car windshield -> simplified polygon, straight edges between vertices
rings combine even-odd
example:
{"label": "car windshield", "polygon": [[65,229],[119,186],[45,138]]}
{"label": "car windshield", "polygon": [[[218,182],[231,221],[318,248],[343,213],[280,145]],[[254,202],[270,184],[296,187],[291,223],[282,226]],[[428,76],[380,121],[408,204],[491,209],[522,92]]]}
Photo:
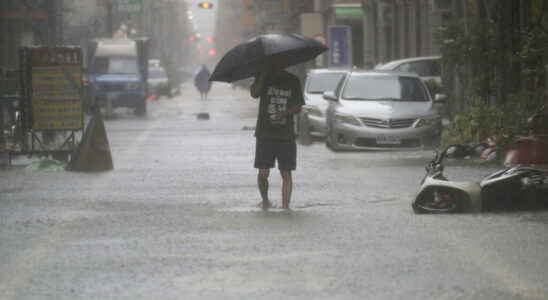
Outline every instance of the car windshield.
{"label": "car windshield", "polygon": [[327,91],[334,91],[336,88],[340,80],[344,76],[345,72],[330,72],[328,73],[313,73],[308,84],[307,91],[309,93],[316,93],[320,94]]}
{"label": "car windshield", "polygon": [[165,78],[167,77],[165,72],[163,68],[150,68],[149,71],[149,78]]}
{"label": "car windshield", "polygon": [[429,100],[425,89],[419,78],[398,76],[381,76],[359,75],[352,75],[348,80],[342,93],[342,98],[348,100],[390,101],[425,102]]}
{"label": "car windshield", "polygon": [[113,56],[109,57],[104,57],[100,56],[94,58],[90,70],[92,74],[102,75],[103,74],[138,74],[137,61],[136,57]]}

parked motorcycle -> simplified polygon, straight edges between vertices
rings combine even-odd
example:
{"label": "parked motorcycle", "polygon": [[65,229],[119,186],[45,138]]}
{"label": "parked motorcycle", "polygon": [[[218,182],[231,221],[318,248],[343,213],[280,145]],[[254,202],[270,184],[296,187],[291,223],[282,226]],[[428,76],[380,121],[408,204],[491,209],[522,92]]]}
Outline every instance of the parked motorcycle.
{"label": "parked motorcycle", "polygon": [[463,182],[449,181],[443,174],[443,161],[450,146],[441,153],[436,152],[434,159],[426,165],[426,174],[421,183],[420,190],[413,199],[412,207],[416,213],[447,213],[470,212],[548,208],[548,171],[521,165],[498,171],[488,176],[480,182]]}

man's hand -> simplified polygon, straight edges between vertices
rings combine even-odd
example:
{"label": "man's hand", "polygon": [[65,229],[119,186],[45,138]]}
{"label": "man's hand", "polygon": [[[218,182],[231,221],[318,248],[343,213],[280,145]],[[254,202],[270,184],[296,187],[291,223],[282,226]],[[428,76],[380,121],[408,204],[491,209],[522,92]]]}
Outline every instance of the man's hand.
{"label": "man's hand", "polygon": [[253,98],[258,98],[262,89],[263,83],[264,77],[265,79],[266,74],[269,70],[270,66],[270,62],[266,60],[265,60],[260,71],[256,76],[254,81],[250,89],[250,93]]}
{"label": "man's hand", "polygon": [[284,111],[278,111],[273,119],[277,121],[289,116],[299,113],[301,110],[301,106],[294,106]]}
{"label": "man's hand", "polygon": [[285,118],[286,114],[286,111],[280,111],[278,112],[277,112],[274,118],[275,121],[278,121],[284,118]]}

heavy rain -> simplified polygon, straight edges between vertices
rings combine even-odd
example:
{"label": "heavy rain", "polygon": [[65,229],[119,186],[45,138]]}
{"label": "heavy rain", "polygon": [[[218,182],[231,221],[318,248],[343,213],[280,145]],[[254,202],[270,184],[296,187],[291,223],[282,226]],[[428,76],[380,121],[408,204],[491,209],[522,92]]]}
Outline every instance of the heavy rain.
{"label": "heavy rain", "polygon": [[134,0],[1,0],[0,5],[0,265],[0,299],[548,299],[548,0]]}

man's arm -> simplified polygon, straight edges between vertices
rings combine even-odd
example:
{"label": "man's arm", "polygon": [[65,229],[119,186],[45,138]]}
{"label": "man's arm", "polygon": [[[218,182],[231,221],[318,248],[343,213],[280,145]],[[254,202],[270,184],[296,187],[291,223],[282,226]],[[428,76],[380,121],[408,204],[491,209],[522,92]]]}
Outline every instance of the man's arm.
{"label": "man's arm", "polygon": [[263,67],[263,68],[260,74],[259,75],[255,77],[255,80],[251,86],[250,91],[251,97],[256,98],[258,98],[260,95],[263,88],[264,79],[266,74],[266,68]]}

